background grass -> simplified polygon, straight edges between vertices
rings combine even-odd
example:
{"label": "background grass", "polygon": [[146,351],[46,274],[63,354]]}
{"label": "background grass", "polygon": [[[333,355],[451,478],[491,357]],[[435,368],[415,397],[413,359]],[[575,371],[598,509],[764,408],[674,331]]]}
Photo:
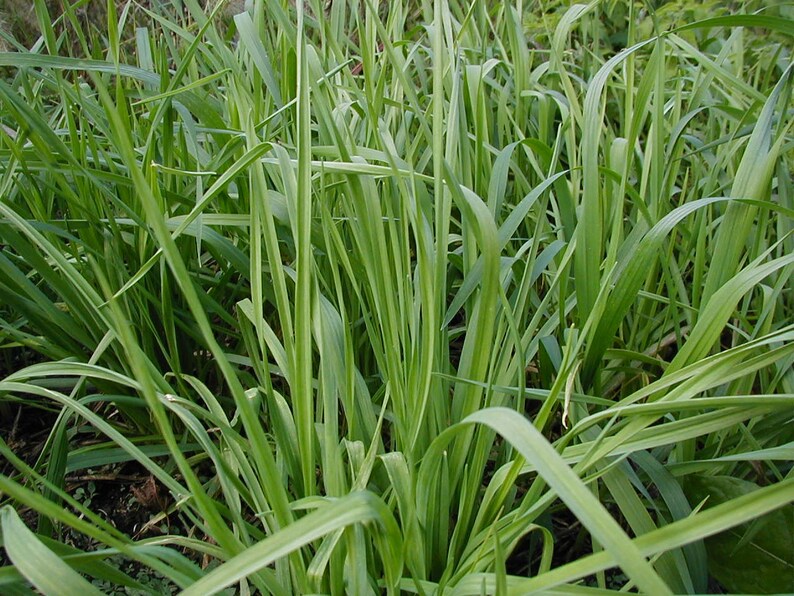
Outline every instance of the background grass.
{"label": "background grass", "polygon": [[[291,4],[257,0],[230,20],[223,2],[206,10],[195,0],[145,7],[107,2],[99,28],[72,18],[76,4],[54,19],[45,2],[35,2],[39,39],[6,38],[0,94],[0,410],[4,420],[0,529],[8,563],[0,572],[3,593],[103,590],[268,593],[586,593],[619,588],[652,593],[703,593],[720,583],[731,592],[794,590],[792,531],[764,532],[792,515],[794,364],[791,109],[791,8],[750,2],[721,11],[682,3],[565,3],[345,2]],[[126,530],[74,488],[74,477],[136,470],[135,502],[155,509],[144,530]],[[51,429],[32,451],[20,448],[19,434],[41,415]],[[760,556],[738,579],[725,558]]]}

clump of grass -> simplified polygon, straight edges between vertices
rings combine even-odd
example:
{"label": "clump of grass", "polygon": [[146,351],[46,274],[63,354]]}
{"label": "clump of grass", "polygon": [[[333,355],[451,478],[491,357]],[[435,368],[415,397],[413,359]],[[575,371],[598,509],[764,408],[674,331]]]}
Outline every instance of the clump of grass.
{"label": "clump of grass", "polygon": [[[728,585],[709,537],[792,505],[790,411],[794,402],[792,298],[791,66],[785,41],[759,50],[759,30],[791,40],[791,22],[768,11],[700,20],[669,30],[646,30],[633,3],[622,17],[599,3],[561,7],[547,38],[530,43],[524,24],[539,16],[535,6],[393,2],[385,12],[372,2],[290,3],[257,0],[226,29],[220,3],[208,13],[197,0],[186,0],[180,17],[151,10],[132,38],[124,32],[128,9],[108,2],[103,51],[77,58],[60,54],[89,31],[59,34],[40,13],[41,41],[27,51],[0,53],[0,65],[14,70],[0,86],[0,346],[40,359],[0,379],[2,403],[52,407],[59,415],[36,461],[26,461],[0,440],[13,472],[0,475],[0,527],[10,566],[0,569],[0,582],[10,590],[96,592],[95,585],[147,589],[138,579],[148,575],[190,594],[216,593],[232,586],[242,593],[585,593],[620,588],[657,594],[705,592],[710,572]],[[157,507],[171,530],[157,538],[126,535],[66,488],[67,473],[137,461],[163,496]],[[84,535],[99,547],[83,553],[58,541],[64,530]],[[530,557],[522,576],[508,573],[519,557]],[[626,40],[615,39],[610,20],[626,25]],[[700,510],[704,485],[716,506]],[[554,555],[578,544],[565,565]],[[562,525],[579,529],[571,539],[555,531]],[[36,512],[35,524],[22,522],[21,510]],[[744,479],[735,489],[715,475]]]}
{"label": "clump of grass", "polygon": [[[64,0],[5,0],[0,9],[0,51],[31,48],[39,39],[41,30],[39,23],[41,19],[49,19],[53,36],[44,40],[50,53],[80,56],[85,53],[97,58],[94,50],[107,50],[106,33],[108,26],[108,0],[81,0],[77,2],[68,2]],[[186,12],[184,3],[179,0],[143,0],[134,3],[117,0],[111,4],[115,14],[126,14],[121,20],[129,26],[121,35],[122,39],[133,36],[137,20],[151,21],[147,14],[155,13],[174,21]],[[245,0],[223,0],[219,22],[228,22],[237,14],[245,10]],[[206,0],[201,5],[210,10],[214,4]],[[72,43],[63,43],[67,39]]]}

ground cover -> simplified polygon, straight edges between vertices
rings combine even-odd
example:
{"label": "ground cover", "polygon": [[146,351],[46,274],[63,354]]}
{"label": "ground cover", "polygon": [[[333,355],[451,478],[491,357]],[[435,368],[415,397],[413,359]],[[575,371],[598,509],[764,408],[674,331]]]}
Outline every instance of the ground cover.
{"label": "ground cover", "polygon": [[774,3],[473,2],[253,2],[239,13],[186,0],[162,5],[105,4],[102,25],[42,1],[33,3],[39,33],[22,40],[5,28],[0,87],[0,516],[1,593],[416,593],[789,592],[794,590],[794,424],[792,109],[791,9]]}

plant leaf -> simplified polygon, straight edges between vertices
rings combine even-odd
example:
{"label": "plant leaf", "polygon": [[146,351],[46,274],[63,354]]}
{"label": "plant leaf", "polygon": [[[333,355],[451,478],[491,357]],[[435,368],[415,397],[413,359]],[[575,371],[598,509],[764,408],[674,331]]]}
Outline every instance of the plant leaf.
{"label": "plant leaf", "polygon": [[[765,594],[794,592],[794,504],[789,504],[754,521],[722,532],[705,540],[710,572],[730,593],[748,593]],[[707,498],[705,508],[721,504],[759,489],[758,485],[741,479],[725,476],[695,476],[688,479],[685,491],[693,507]]]}
{"label": "plant leaf", "polygon": [[0,525],[6,552],[18,571],[40,591],[45,595],[82,594],[89,596],[101,596],[101,592],[94,587],[47,547],[29,530],[11,507],[4,507],[0,512]]}

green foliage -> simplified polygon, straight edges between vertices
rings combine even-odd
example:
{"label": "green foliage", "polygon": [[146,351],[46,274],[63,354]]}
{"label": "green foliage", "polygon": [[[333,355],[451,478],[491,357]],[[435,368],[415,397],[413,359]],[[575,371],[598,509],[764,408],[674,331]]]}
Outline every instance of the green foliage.
{"label": "green foliage", "polygon": [[101,579],[94,579],[91,583],[104,594],[110,596],[146,596],[151,594],[170,595],[177,593],[178,589],[173,583],[144,567],[140,567],[134,563],[128,563],[122,556],[108,557],[107,564],[116,566],[127,575],[137,581],[139,587],[118,585],[109,580]]}
{"label": "green foliage", "polygon": [[[794,587],[794,506],[790,504],[774,512],[758,518],[751,523],[740,525],[706,539],[705,543],[709,558],[709,570],[730,593],[746,593],[767,594],[792,592]],[[692,476],[687,481],[687,494],[693,507],[706,500],[705,508],[728,502],[740,496],[752,493],[759,488],[757,484],[729,476]],[[746,573],[751,568],[754,573]]]}
{"label": "green foliage", "polygon": [[[762,588],[754,574],[728,574],[722,557],[764,546],[758,528],[789,514],[792,498],[794,363],[792,112],[791,20],[775,7],[756,2],[718,16],[706,4],[590,3],[337,2],[257,0],[229,21],[228,5],[186,0],[148,10],[108,1],[102,29],[36,2],[37,36],[0,58],[0,246],[0,498],[5,566],[0,567],[1,593],[58,593],[59,586],[108,592],[265,593],[595,593],[636,588],[647,593],[704,593],[712,575],[727,586]],[[137,480],[124,508],[138,508],[142,523],[123,527],[106,505],[113,486],[98,477],[132,474]],[[726,493],[700,511],[704,476],[754,480],[761,489]],[[30,560],[51,561],[51,573]]]}

